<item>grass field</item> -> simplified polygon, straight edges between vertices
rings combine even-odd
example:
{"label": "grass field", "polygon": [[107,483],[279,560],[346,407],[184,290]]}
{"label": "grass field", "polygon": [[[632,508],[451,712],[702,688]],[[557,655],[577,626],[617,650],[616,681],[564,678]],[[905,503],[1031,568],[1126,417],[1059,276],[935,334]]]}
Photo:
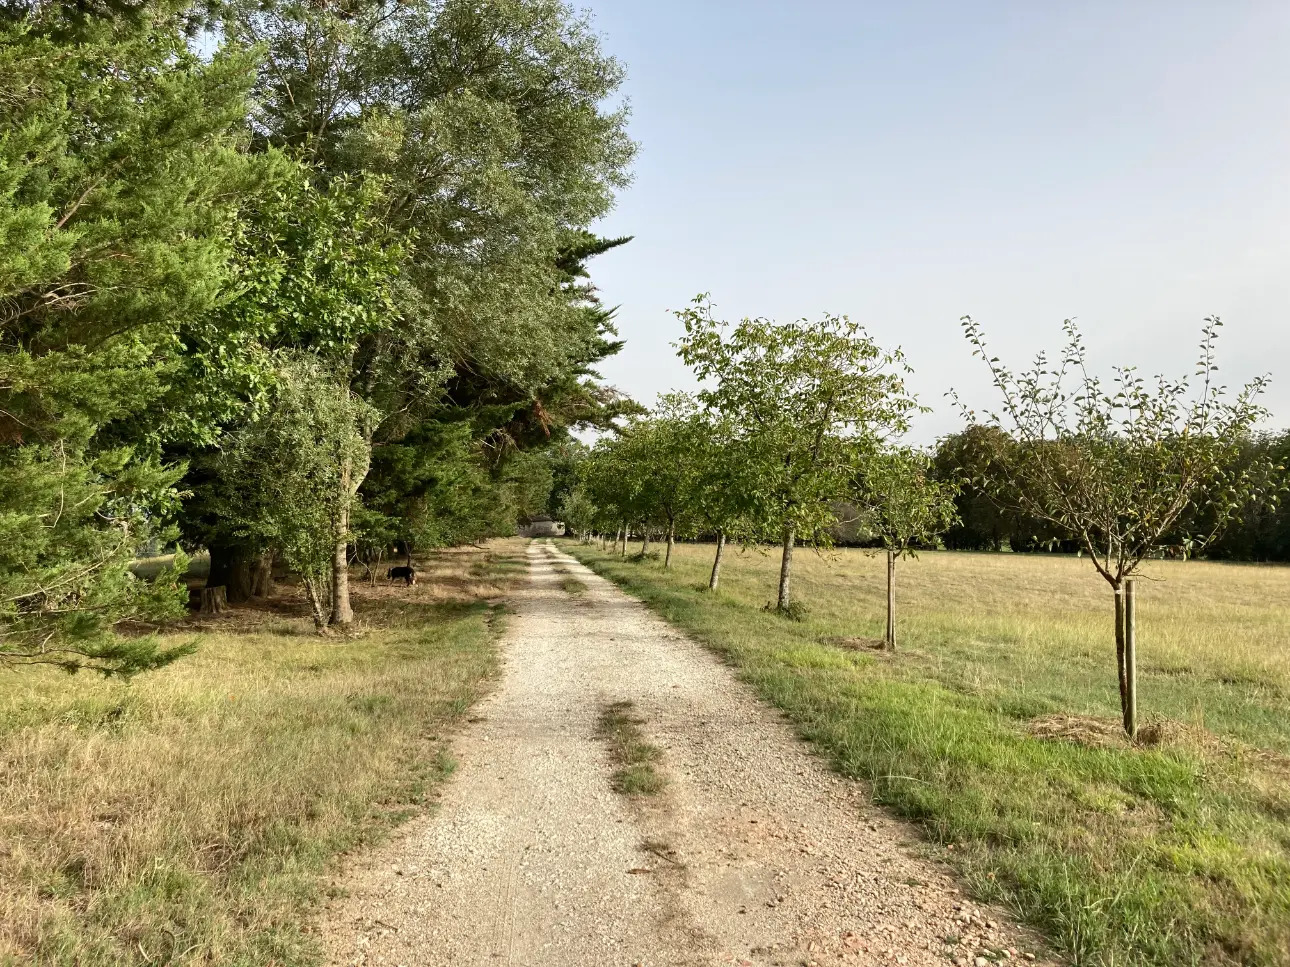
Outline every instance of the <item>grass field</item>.
{"label": "grass field", "polygon": [[495,665],[494,641],[501,615],[496,595],[524,568],[521,542],[500,542],[488,550],[447,551],[424,561],[419,585],[357,585],[354,603],[363,632],[352,639],[319,639],[290,587],[260,610],[241,609],[169,631],[175,641],[196,640],[197,655],[126,684],[39,670],[7,671],[0,694],[0,963],[66,965],[220,964],[259,967],[317,962],[307,916],[338,853],[372,841],[423,802],[452,766],[443,753],[444,734],[486,687]]}
{"label": "grass field", "polygon": [[847,774],[870,781],[875,799],[924,827],[932,849],[959,868],[980,898],[1002,901],[1049,935],[1056,949],[1082,965],[1290,964],[1290,568],[1153,561],[1139,591],[1140,703],[1155,743],[1130,747],[1118,734],[1112,595],[1087,561],[1051,556],[930,553],[898,565],[900,651],[893,656],[873,651],[885,623],[885,561],[858,551],[797,555],[794,590],[808,611],[799,622],[762,611],[775,598],[776,554],[728,552],[719,593],[705,590],[712,547],[678,546],[670,573],[652,560],[633,562],[569,541],[562,545],[724,655]]}

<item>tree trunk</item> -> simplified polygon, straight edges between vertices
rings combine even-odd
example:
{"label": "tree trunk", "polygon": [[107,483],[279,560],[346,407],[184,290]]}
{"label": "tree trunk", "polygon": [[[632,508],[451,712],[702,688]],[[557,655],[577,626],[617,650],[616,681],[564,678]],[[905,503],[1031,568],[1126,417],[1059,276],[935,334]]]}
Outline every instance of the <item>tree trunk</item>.
{"label": "tree trunk", "polygon": [[276,553],[271,549],[262,554],[252,570],[251,583],[251,593],[258,598],[266,598],[271,596],[273,588],[273,569]]}
{"label": "tree trunk", "polygon": [[649,548],[650,536],[648,527],[642,527],[642,543],[641,556],[644,557],[648,552]]}
{"label": "tree trunk", "polygon": [[777,609],[781,611],[788,610],[790,603],[790,584],[792,560],[795,543],[795,527],[791,524],[787,524],[784,530],[783,547],[779,580]]}
{"label": "tree trunk", "polygon": [[354,617],[349,594],[349,564],[348,557],[350,502],[350,469],[347,463],[342,470],[339,482],[342,499],[335,521],[335,535],[336,541],[332,564],[331,580],[332,584],[330,624],[345,627],[351,626]]}
{"label": "tree trunk", "polygon": [[667,538],[667,542],[665,558],[665,569],[670,568],[670,563],[675,541],[675,534],[674,523],[670,522]]}
{"label": "tree trunk", "polygon": [[718,589],[720,569],[725,542],[725,535],[723,531],[718,531],[718,539],[716,551],[709,582],[709,590],[714,591]]}
{"label": "tree trunk", "polygon": [[887,554],[887,614],[886,637],[885,642],[887,650],[894,651],[896,646],[895,627],[895,580],[896,558],[894,551],[888,549]]}
{"label": "tree trunk", "polygon": [[621,548],[621,552],[620,556],[625,557],[627,552],[628,531],[628,527],[625,522],[621,530],[622,534]]}
{"label": "tree trunk", "polygon": [[227,603],[226,588],[222,586],[209,586],[201,590],[201,601],[200,612],[206,614],[218,614],[227,610]]}
{"label": "tree trunk", "polygon": [[228,604],[240,604],[250,600],[252,594],[251,555],[245,547],[236,545],[214,545],[209,548],[210,560],[210,572],[206,583],[207,587],[225,587]]}
{"label": "tree trunk", "polygon": [[323,632],[327,627],[328,616],[320,595],[318,586],[314,579],[306,576],[303,580],[307,598],[311,606],[316,631]]}
{"label": "tree trunk", "polygon": [[1130,738],[1136,737],[1137,721],[1136,633],[1136,580],[1130,579],[1125,582],[1124,607],[1124,656],[1123,660],[1124,676],[1123,703],[1122,707],[1124,727]]}

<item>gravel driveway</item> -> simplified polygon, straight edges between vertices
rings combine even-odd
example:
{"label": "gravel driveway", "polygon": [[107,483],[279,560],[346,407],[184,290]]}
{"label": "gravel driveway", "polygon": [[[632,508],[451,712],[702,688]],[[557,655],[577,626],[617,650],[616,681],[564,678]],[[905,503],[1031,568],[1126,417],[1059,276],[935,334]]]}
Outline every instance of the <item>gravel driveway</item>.
{"label": "gravel driveway", "polygon": [[[945,870],[918,856],[915,835],[871,806],[863,786],[834,775],[719,661],[610,584],[548,545],[534,543],[528,549],[531,572],[503,642],[504,670],[500,684],[453,746],[460,769],[445,787],[441,809],[406,825],[401,835],[351,868],[339,882],[344,895],[329,905],[321,929],[331,965],[574,967],[622,965],[984,964],[983,956],[1028,962],[1038,945],[1000,912],[966,902]],[[650,740],[663,749],[664,792],[652,797],[626,798],[610,790],[611,762],[596,725],[605,704],[632,700]],[[588,586],[584,595],[563,591],[561,568]]]}

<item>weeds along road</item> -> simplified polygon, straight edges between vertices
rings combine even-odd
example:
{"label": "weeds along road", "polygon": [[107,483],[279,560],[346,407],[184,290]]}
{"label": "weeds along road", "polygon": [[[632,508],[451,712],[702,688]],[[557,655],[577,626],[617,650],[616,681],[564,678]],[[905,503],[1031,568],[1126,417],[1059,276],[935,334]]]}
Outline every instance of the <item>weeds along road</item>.
{"label": "weeds along road", "polygon": [[[616,588],[548,545],[529,545],[530,581],[516,594],[516,613],[505,636],[503,679],[453,746],[459,769],[444,790],[441,808],[409,824],[399,837],[350,869],[321,926],[331,964],[339,965],[566,967],[629,965],[975,964],[982,956],[1027,960],[1038,945],[998,912],[965,902],[944,870],[918,857],[914,836],[872,809],[860,786],[832,775],[726,667]],[[648,795],[615,791],[656,785],[624,782],[602,722],[611,706],[622,719],[625,702],[640,740],[659,752],[639,757],[662,778],[661,788]]]}

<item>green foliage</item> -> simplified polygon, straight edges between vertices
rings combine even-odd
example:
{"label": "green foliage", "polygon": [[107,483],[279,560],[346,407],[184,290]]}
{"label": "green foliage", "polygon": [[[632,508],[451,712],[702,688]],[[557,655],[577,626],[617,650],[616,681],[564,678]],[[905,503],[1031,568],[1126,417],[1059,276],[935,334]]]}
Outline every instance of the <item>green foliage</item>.
{"label": "green foliage", "polygon": [[758,522],[764,532],[775,534],[786,528],[822,540],[835,518],[834,503],[846,493],[858,454],[890,435],[904,432],[917,406],[903,382],[909,371],[900,352],[882,351],[860,325],[840,316],[780,325],[764,319],[745,319],[732,328],[713,318],[707,298],[700,296],[689,309],[677,313],[686,331],[678,346],[679,354],[701,380],[712,381],[698,396],[702,404],[730,419],[745,447],[742,454],[755,468]]}
{"label": "green foliage", "polygon": [[957,483],[937,479],[931,471],[931,459],[919,451],[904,447],[890,449],[870,456],[864,463],[858,486],[867,529],[878,538],[886,549],[902,557],[918,546],[932,543],[956,520],[955,501],[958,490]]}
{"label": "green foliage", "polygon": [[557,510],[556,519],[564,522],[569,533],[584,537],[590,533],[597,524],[597,508],[582,485],[578,485],[564,495]]}
{"label": "green foliage", "polygon": [[0,479],[0,530],[11,537],[0,560],[0,662],[51,661],[68,668],[127,674],[171,661],[178,651],[159,651],[152,640],[117,640],[110,632],[116,622],[175,614],[186,593],[170,571],[147,587],[128,574],[129,560],[146,539],[166,536],[160,525],[177,508],[176,469],[161,465],[156,428],[132,421],[161,393],[177,358],[179,321],[210,311],[229,282],[237,196],[255,185],[259,168],[238,152],[238,130],[252,78],[250,57],[221,51],[207,61],[189,53],[180,25],[159,5],[129,17],[102,17],[60,5],[42,5],[23,18],[0,18]]}
{"label": "green foliage", "polygon": [[1241,456],[1265,410],[1256,402],[1268,380],[1257,377],[1230,399],[1217,381],[1215,348],[1220,322],[1216,317],[1205,320],[1194,388],[1189,378],[1145,380],[1133,367],[1116,367],[1109,387],[1087,370],[1085,349],[1074,323],[1066,322],[1067,345],[1053,364],[1041,352],[1031,370],[1016,375],[988,354],[980,326],[965,316],[963,326],[974,353],[986,361],[1002,400],[1002,414],[990,414],[986,425],[1003,430],[1004,448],[988,465],[995,498],[1077,541],[1107,582],[1118,588],[1142,561],[1183,536],[1196,549],[1215,539],[1240,510],[1275,501],[1283,484],[1270,460],[1258,458],[1242,463]]}
{"label": "green foliage", "polygon": [[224,487],[214,511],[235,535],[256,546],[275,548],[291,569],[302,576],[319,624],[325,624],[325,576],[331,567],[340,523],[347,520],[355,499],[354,490],[336,486],[344,474],[365,472],[369,453],[366,437],[376,413],[352,393],[344,376],[310,355],[286,358],[276,374],[269,404],[253,413],[248,422],[225,441],[218,474]]}
{"label": "green foliage", "polygon": [[[1275,502],[1252,497],[1234,516],[1226,530],[1204,548],[1206,556],[1225,559],[1290,562],[1290,503],[1281,498]],[[1278,482],[1282,496],[1290,487],[1290,430],[1278,434],[1265,434],[1252,438],[1242,448],[1236,459],[1240,468],[1248,470],[1251,466],[1273,466],[1273,480]],[[1211,529],[1203,518],[1207,512],[1202,509],[1199,529],[1206,531]]]}
{"label": "green foliage", "polygon": [[992,463],[1007,451],[1007,436],[1000,428],[986,426],[969,426],[960,432],[946,436],[938,442],[933,461],[933,470],[938,479],[956,485],[955,507],[956,519],[943,534],[944,545],[950,550],[1001,550],[1018,532],[1018,517],[1004,508],[992,495],[990,483],[999,477]]}
{"label": "green foliage", "polygon": [[261,404],[270,389],[279,351],[309,352],[330,365],[348,367],[363,345],[395,327],[395,281],[403,260],[403,243],[381,223],[384,187],[378,178],[357,182],[341,175],[322,188],[316,187],[317,173],[273,153],[265,158],[274,178],[242,206],[232,263],[235,274],[228,295],[213,311],[184,321],[180,334],[184,350],[179,371],[175,373],[153,419],[168,428],[168,438],[207,446],[216,442],[220,428],[241,419],[246,403]]}
{"label": "green foliage", "polygon": [[889,436],[905,432],[917,404],[904,385],[909,370],[900,351],[884,352],[859,325],[840,315],[780,326],[766,319],[745,319],[732,328],[714,319],[706,296],[698,296],[690,307],[677,313],[686,330],[677,347],[680,356],[708,386],[698,396],[708,409],[725,417],[734,428],[741,458],[746,461],[750,500],[745,518],[756,535],[782,535],[783,555],[777,607],[789,608],[792,548],[800,536],[826,545],[858,462]]}
{"label": "green foliage", "polygon": [[410,239],[402,307],[410,325],[435,339],[435,348],[474,374],[515,390],[530,391],[564,376],[602,335],[600,324],[566,288],[570,247],[583,244],[575,234],[610,208],[614,189],[623,185],[634,148],[624,131],[625,113],[602,108],[622,81],[622,68],[601,51],[599,39],[584,20],[554,0],[511,0],[490,4],[386,0],[340,5],[234,2],[216,4],[217,21],[228,36],[266,52],[256,90],[254,128],[265,141],[299,153],[325,172],[388,178],[387,225]]}

